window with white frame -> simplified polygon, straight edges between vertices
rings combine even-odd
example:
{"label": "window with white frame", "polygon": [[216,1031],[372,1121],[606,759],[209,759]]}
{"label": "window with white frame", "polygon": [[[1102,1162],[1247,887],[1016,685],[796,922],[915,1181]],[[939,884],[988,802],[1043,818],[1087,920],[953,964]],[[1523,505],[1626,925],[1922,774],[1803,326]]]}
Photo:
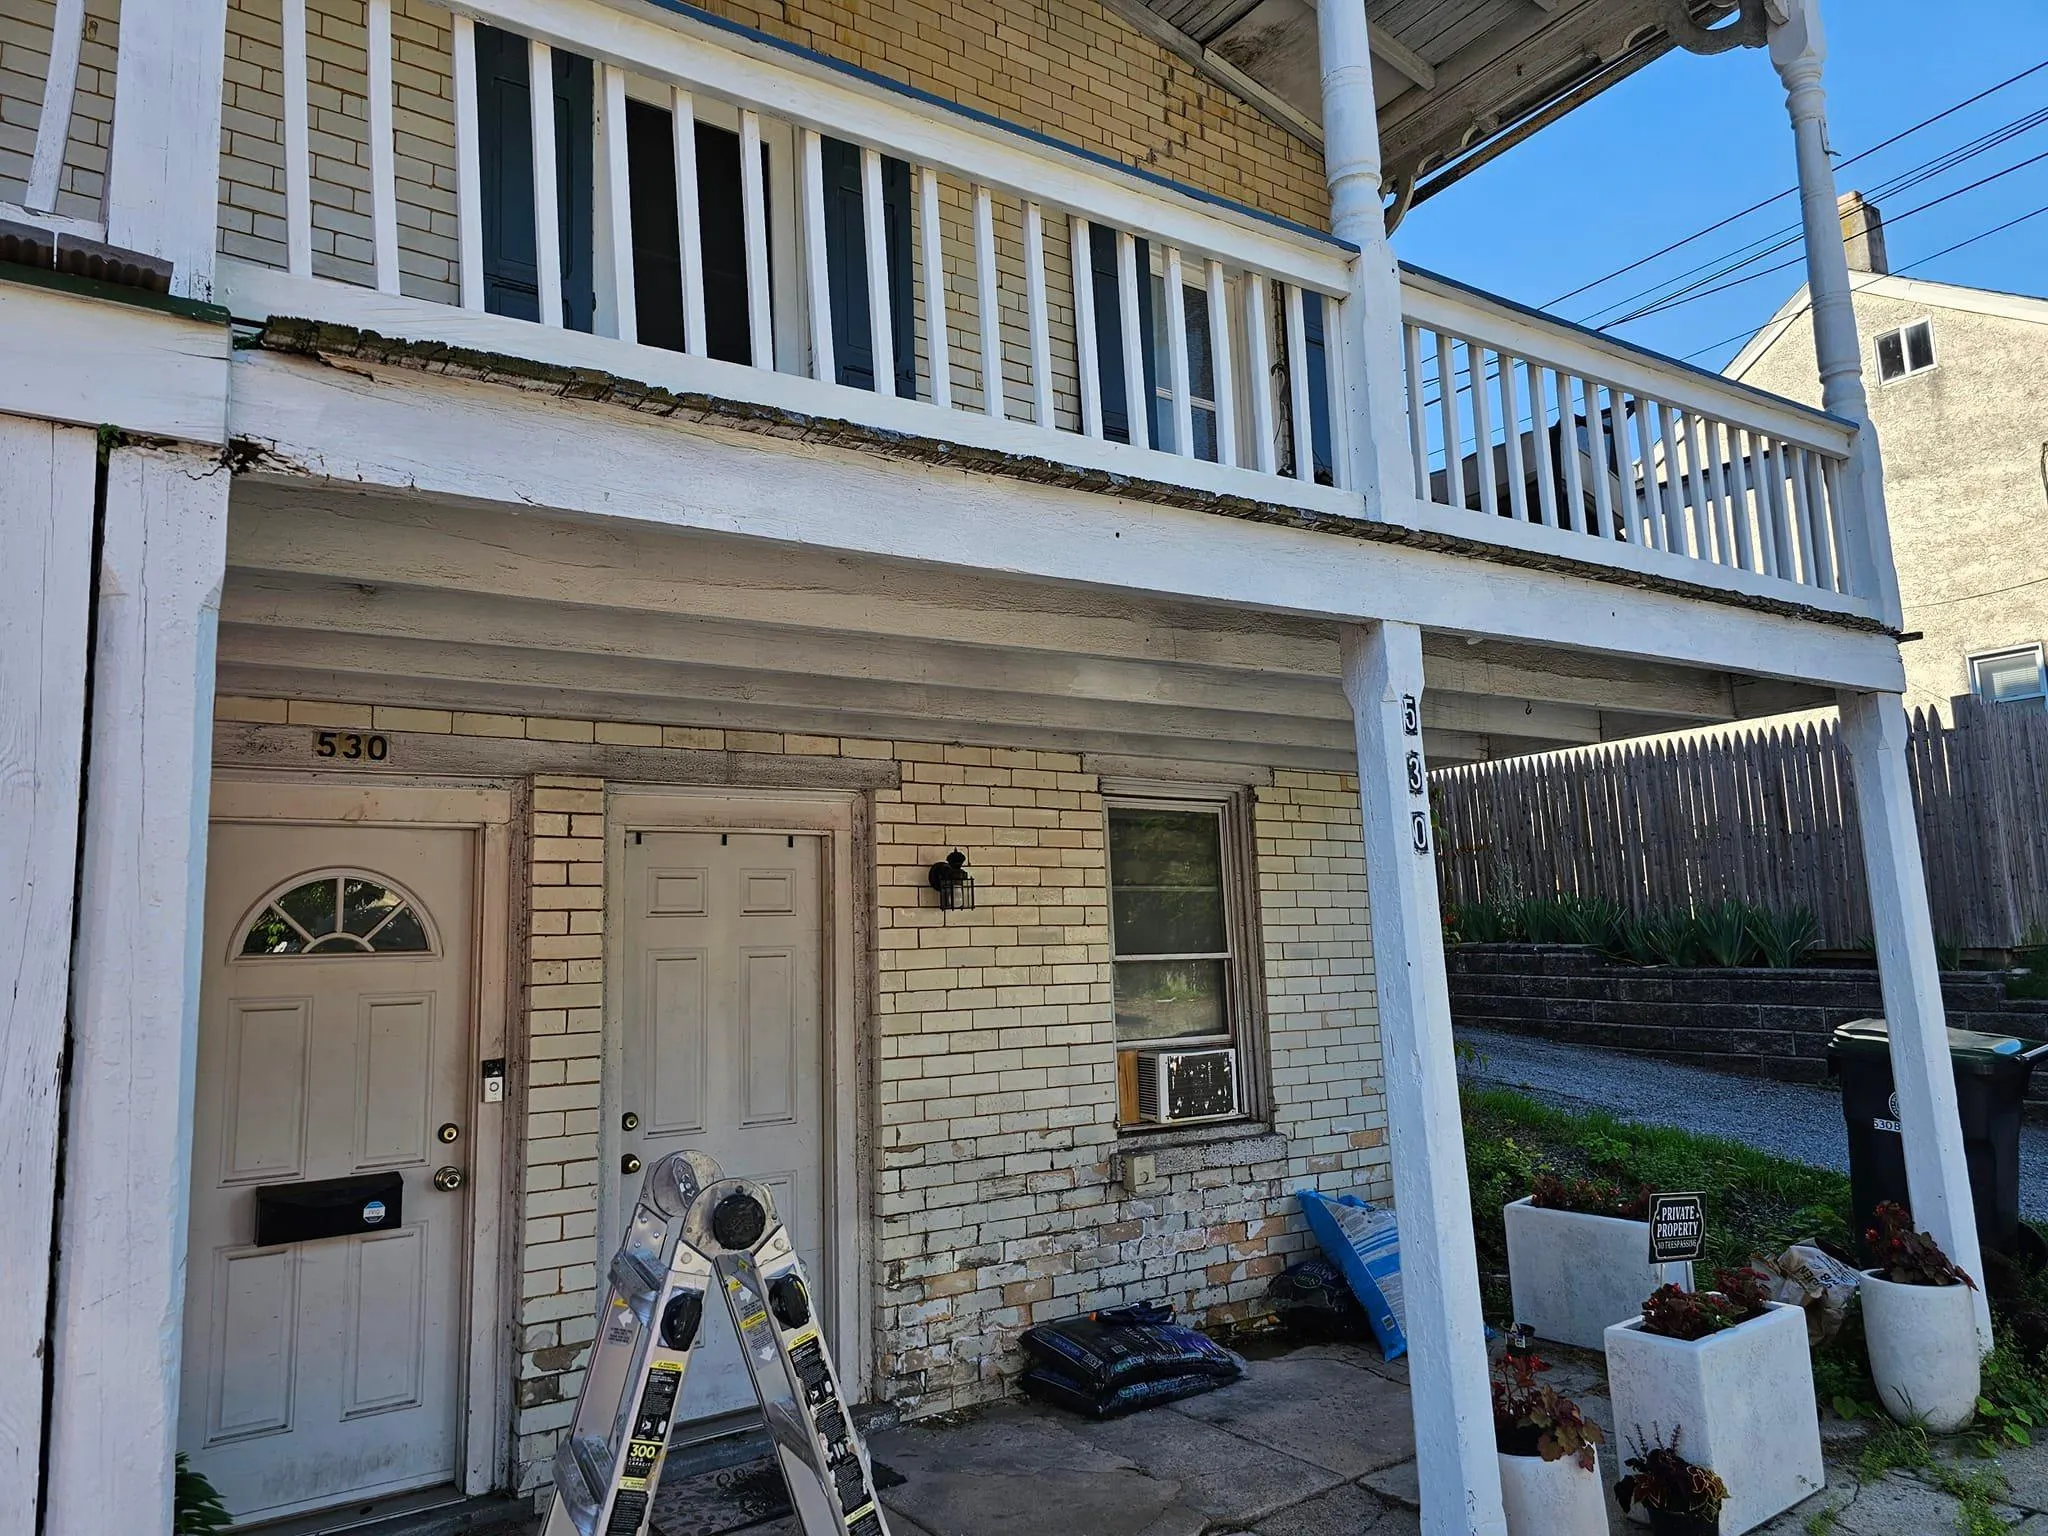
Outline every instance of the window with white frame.
{"label": "window with white frame", "polygon": [[2043,647],[2037,644],[1975,655],[1969,658],[1972,691],[1983,701],[1996,704],[2029,703],[2039,706],[2048,698],[2048,669],[2044,669]]}
{"label": "window with white frame", "polygon": [[1888,383],[1934,368],[1936,362],[1930,322],[1923,320],[1878,334],[1876,341],[1876,352],[1879,380]]}
{"label": "window with white frame", "polygon": [[[1124,1058],[1155,1049],[1238,1048],[1240,1100],[1249,1114],[1260,1069],[1250,1048],[1261,990],[1251,912],[1255,905],[1247,796],[1231,791],[1151,792],[1106,795],[1115,1035]],[[1120,1120],[1128,1126],[1135,1120],[1127,1104]]]}

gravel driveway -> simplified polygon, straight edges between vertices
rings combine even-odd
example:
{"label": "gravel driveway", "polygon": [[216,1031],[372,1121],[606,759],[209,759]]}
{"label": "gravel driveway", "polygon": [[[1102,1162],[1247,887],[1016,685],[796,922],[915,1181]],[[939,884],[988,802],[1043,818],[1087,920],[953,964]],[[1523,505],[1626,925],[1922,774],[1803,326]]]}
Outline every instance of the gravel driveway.
{"label": "gravel driveway", "polygon": [[[1725,1074],[1649,1058],[1461,1027],[1456,1038],[1479,1054],[1460,1068],[1466,1080],[1528,1091],[1534,1098],[1568,1109],[1598,1108],[1625,1119],[1724,1137],[1794,1161],[1848,1172],[1847,1144],[1839,1093],[1831,1087],[1805,1087]],[[2025,1125],[2021,1141],[2021,1208],[2028,1219],[2048,1219],[2048,1126]]]}

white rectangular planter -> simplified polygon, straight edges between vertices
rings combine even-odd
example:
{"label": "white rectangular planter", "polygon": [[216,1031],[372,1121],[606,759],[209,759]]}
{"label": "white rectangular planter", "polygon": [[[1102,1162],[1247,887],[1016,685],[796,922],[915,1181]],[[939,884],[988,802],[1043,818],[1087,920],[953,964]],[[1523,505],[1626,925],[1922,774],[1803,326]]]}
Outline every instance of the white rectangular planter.
{"label": "white rectangular planter", "polygon": [[1608,1382],[1615,1415],[1617,1461],[1633,1453],[1632,1437],[1683,1433],[1679,1449],[1686,1460],[1719,1473],[1730,1491],[1719,1524],[1722,1536],[1740,1536],[1823,1488],[1825,1480],[1804,1311],[1774,1302],[1766,1315],[1696,1342],[1674,1340],[1642,1332],[1639,1316],[1606,1331]]}
{"label": "white rectangular planter", "polygon": [[1692,1288],[1692,1266],[1687,1263],[1653,1265],[1648,1257],[1650,1243],[1648,1223],[1536,1207],[1526,1197],[1505,1207],[1504,1214],[1515,1322],[1529,1324],[1539,1338],[1590,1350],[1602,1350],[1606,1328],[1640,1314],[1645,1299],[1666,1282]]}

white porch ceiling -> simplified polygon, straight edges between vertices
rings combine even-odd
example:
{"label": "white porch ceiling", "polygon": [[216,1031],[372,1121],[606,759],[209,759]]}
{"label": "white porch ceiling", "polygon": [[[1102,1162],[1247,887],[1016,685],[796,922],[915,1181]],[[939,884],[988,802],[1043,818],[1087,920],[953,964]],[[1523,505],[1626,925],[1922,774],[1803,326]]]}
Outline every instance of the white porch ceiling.
{"label": "white porch ceiling", "polygon": [[[1337,769],[1354,761],[1334,627],[1306,620],[926,568],[635,524],[612,525],[246,476],[234,488],[219,659],[222,692],[852,736],[1045,745],[1126,757]],[[1432,759],[1441,764],[1517,754],[1720,721],[1787,704],[1717,674],[1588,654],[1431,635],[1425,725]]]}
{"label": "white porch ceiling", "polygon": [[[1571,92],[1583,89],[1587,98],[1676,47],[1667,26],[1674,0],[1364,0],[1375,32],[1375,75],[1389,188],[1407,185]],[[1113,10],[1146,12],[1187,42],[1184,50],[1221,63],[1220,75],[1238,72],[1281,108],[1317,125],[1322,117],[1313,0],[1107,0]],[[1687,0],[1688,12],[1697,23],[1719,24],[1735,10],[1734,0]]]}

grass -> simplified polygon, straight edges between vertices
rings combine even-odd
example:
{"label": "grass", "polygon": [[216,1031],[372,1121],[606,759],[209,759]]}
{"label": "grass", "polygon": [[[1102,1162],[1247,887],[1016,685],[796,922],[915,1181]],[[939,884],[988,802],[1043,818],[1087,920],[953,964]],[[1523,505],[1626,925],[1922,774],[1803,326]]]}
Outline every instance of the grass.
{"label": "grass", "polygon": [[1703,1282],[1717,1269],[1739,1266],[1758,1254],[1777,1254],[1796,1241],[1818,1238],[1845,1245],[1850,1237],[1844,1213],[1851,1208],[1847,1176],[1794,1163],[1734,1142],[1661,1127],[1633,1124],[1603,1113],[1560,1111],[1512,1090],[1466,1088],[1464,1102],[1467,1155],[1485,1309],[1489,1322],[1511,1324],[1503,1207],[1526,1194],[1538,1170],[1705,1194],[1708,1223],[1706,1258],[1698,1268]]}

